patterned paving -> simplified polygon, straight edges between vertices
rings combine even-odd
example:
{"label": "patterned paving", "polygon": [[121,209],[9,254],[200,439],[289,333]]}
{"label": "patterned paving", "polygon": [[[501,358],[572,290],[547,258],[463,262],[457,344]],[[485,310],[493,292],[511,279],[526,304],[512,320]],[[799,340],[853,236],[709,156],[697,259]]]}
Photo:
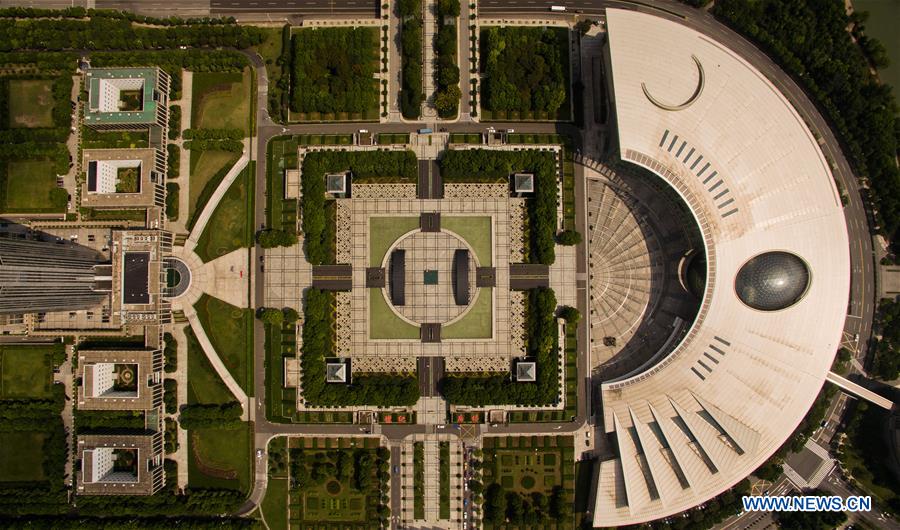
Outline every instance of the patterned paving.
{"label": "patterned paving", "polygon": [[[469,272],[468,277],[470,301],[474,301],[476,295],[475,280],[476,265],[473,252],[466,242],[446,232],[416,232],[401,240],[396,248],[406,250],[405,306],[393,306],[401,315],[416,323],[447,323],[459,317],[471,304],[456,305],[454,295],[453,261],[455,250],[460,249],[469,251]],[[424,280],[425,271],[435,271],[437,275],[437,284],[427,285]],[[390,288],[391,283],[389,278],[386,290]]]}

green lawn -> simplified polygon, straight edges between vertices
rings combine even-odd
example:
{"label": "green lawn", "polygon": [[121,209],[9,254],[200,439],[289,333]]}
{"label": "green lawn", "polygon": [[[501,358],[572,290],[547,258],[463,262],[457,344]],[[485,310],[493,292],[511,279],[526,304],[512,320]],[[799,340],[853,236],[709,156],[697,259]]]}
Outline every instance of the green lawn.
{"label": "green lawn", "polygon": [[236,401],[235,397],[221,379],[206,357],[192,330],[188,326],[186,333],[188,340],[188,403],[193,404],[222,404]]}
{"label": "green lawn", "polygon": [[194,74],[192,90],[192,116],[191,127],[195,129],[202,128],[212,128],[216,129],[231,128],[243,129],[247,136],[250,132],[250,113],[252,93],[251,69],[245,68],[243,73],[229,72],[203,72]]}
{"label": "green lawn", "polygon": [[47,434],[42,432],[19,431],[0,432],[0,484],[7,482],[36,482],[45,480],[43,468],[44,455],[42,449]]}
{"label": "green lawn", "polygon": [[478,289],[477,299],[467,313],[459,320],[441,329],[441,339],[468,339],[491,338],[492,334],[492,288],[483,287]]}
{"label": "green lawn", "polygon": [[252,309],[244,309],[238,308],[214,297],[204,294],[194,306],[200,321],[218,355],[236,381],[249,396],[253,396],[253,321],[254,317]]}
{"label": "green lawn", "polygon": [[381,267],[385,255],[390,247],[398,238],[406,233],[419,227],[419,217],[407,217],[371,217],[369,220],[370,266],[377,267]]}
{"label": "green lawn", "polygon": [[248,492],[252,483],[252,445],[253,441],[252,430],[249,423],[245,423],[241,428],[229,430],[203,429],[189,432],[189,466],[188,487],[234,489]]}
{"label": "green lawn", "polygon": [[447,217],[441,216],[441,229],[453,232],[462,237],[471,247],[478,259],[481,267],[492,267],[492,219],[488,216],[469,216]]}
{"label": "green lawn", "polygon": [[221,151],[191,151],[190,155],[189,202],[189,217],[191,225],[211,196],[228,171],[241,156],[236,153]]}
{"label": "green lawn", "polygon": [[51,358],[49,354],[50,346],[41,346],[13,345],[0,347],[0,399],[40,399],[51,398],[52,375]]}
{"label": "green lawn", "polygon": [[287,517],[287,504],[289,481],[285,478],[270,478],[266,490],[266,495],[262,503],[261,508],[266,524],[270,530],[285,530],[288,528]]}
{"label": "green lawn", "polygon": [[11,160],[6,163],[6,171],[2,176],[2,203],[1,207],[3,212],[14,213],[62,213],[65,209],[65,201],[59,201],[54,206],[50,198],[52,191],[57,188],[53,162],[46,160]]}
{"label": "green lawn", "polygon": [[10,79],[9,84],[8,108],[9,112],[9,128],[29,128],[52,127],[53,123],[52,114],[54,102],[52,92],[53,80],[45,79],[32,80],[16,79]]}
{"label": "green lawn", "polygon": [[217,206],[198,242],[195,252],[206,263],[240,248],[250,247],[253,242],[253,177],[255,173],[255,163],[250,162],[236,178]]}
{"label": "green lawn", "polygon": [[419,328],[404,321],[398,317],[388,305],[381,289],[368,289],[369,297],[370,330],[369,331],[370,339],[417,339],[421,336]]}

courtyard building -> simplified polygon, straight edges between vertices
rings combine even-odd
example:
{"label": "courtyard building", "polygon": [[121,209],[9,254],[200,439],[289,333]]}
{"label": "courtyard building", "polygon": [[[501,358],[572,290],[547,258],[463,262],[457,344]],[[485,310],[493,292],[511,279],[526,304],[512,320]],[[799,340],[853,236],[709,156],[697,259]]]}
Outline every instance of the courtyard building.
{"label": "courtyard building", "polygon": [[81,206],[86,208],[105,209],[123,209],[161,207],[165,206],[166,156],[162,149],[149,148],[145,149],[84,149],[83,158],[86,175],[85,184],[81,188]]}
{"label": "courtyard building", "polygon": [[165,475],[163,465],[163,433],[156,432],[151,434],[126,434],[82,435],[78,437],[76,457],[81,461],[77,468],[76,482],[78,495],[153,495],[165,485]]}
{"label": "courtyard building", "polygon": [[85,75],[85,84],[88,91],[88,100],[84,113],[84,125],[97,130],[153,130],[164,132],[168,125],[168,98],[170,82],[169,74],[157,67],[143,67],[141,68],[90,68]]}
{"label": "courtyard building", "polygon": [[81,378],[81,383],[77,388],[77,405],[80,410],[151,410],[161,406],[163,397],[163,355],[161,350],[78,350],[77,377]]}

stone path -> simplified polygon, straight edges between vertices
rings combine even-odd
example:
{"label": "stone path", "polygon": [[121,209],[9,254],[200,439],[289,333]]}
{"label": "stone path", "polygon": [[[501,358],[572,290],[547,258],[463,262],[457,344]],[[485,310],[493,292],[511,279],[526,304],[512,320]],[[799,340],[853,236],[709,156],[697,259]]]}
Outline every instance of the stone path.
{"label": "stone path", "polygon": [[170,174],[168,180],[174,180],[179,186],[179,194],[178,209],[179,215],[177,219],[168,221],[167,228],[174,233],[188,233],[187,225],[190,209],[190,151],[183,148],[184,131],[191,128],[192,92],[192,84],[193,72],[184,70],[182,74],[182,98],[176,103],[181,109],[181,135],[179,140],[168,142],[179,146],[179,175],[173,178]]}
{"label": "stone path", "polygon": [[193,307],[185,307],[184,312],[203,350],[216,372],[235,397],[241,404],[243,408],[242,420],[247,421],[249,417],[249,412],[250,408],[247,395],[230,373],[219,357],[209,339]]}
{"label": "stone path", "polygon": [[[177,362],[178,370],[173,374],[166,374],[176,380],[176,386],[178,409],[187,404],[188,388],[188,362],[187,337],[185,333],[186,325],[174,325],[171,332],[177,343]],[[180,428],[177,430],[178,436],[178,451],[166,457],[176,461],[178,465],[178,480],[177,485],[180,490],[188,486],[188,431]]]}
{"label": "stone path", "polygon": [[228,190],[233,182],[249,162],[248,150],[246,145],[249,140],[245,138],[244,140],[245,146],[243,154],[225,176],[211,197],[198,218],[186,242],[185,246],[188,250],[193,251],[208,222],[222,198]]}

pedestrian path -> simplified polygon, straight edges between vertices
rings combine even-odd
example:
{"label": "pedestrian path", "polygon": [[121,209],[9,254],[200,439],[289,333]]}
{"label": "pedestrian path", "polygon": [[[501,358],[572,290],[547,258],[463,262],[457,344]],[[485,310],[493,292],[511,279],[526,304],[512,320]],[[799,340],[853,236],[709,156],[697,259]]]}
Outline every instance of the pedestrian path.
{"label": "pedestrian path", "polygon": [[249,410],[248,397],[244,391],[232,376],[219,357],[209,339],[193,307],[189,306],[184,308],[184,312],[199,343],[211,364],[219,376],[243,408],[242,420],[247,421],[249,417]]}
{"label": "pedestrian path", "polygon": [[[218,186],[198,218],[186,242],[185,247],[190,251],[194,250],[206,226],[219,203],[237,177],[249,162],[246,145],[243,154],[229,171]],[[247,139],[245,139],[245,144],[247,143]]]}

